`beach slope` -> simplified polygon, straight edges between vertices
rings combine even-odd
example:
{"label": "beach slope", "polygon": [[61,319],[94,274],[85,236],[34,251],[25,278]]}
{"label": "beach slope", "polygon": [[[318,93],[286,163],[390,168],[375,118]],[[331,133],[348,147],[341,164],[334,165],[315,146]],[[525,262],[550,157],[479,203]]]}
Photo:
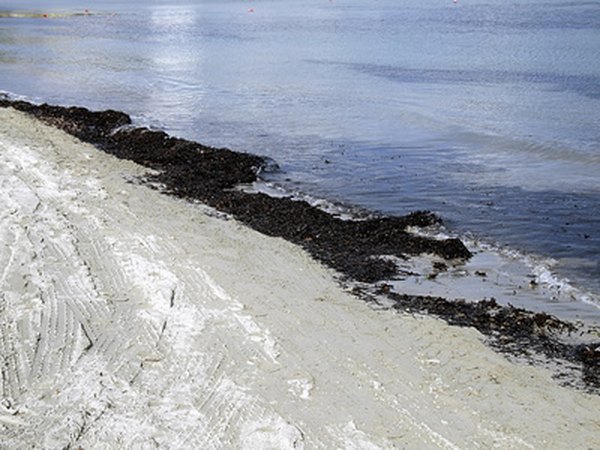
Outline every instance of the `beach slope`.
{"label": "beach slope", "polygon": [[330,271],[314,261],[302,249],[279,238],[266,237],[202,205],[169,197],[136,182],[148,169],[101,152],[67,134],[10,109],[0,109],[0,448],[364,448],[600,448],[600,398],[559,386],[544,369],[511,363],[484,345],[480,334],[473,329],[452,327],[437,319],[375,310],[339,287]]}

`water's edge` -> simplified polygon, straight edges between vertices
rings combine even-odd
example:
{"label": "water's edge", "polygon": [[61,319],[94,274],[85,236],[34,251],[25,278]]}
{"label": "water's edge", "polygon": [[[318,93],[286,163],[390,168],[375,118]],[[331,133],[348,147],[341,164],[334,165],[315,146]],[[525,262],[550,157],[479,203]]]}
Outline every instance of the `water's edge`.
{"label": "water's edge", "polygon": [[[301,246],[317,259],[341,273],[345,282],[354,285],[354,292],[365,299],[396,310],[432,314],[442,318],[451,324],[476,328],[501,350],[520,355],[531,355],[532,351],[553,359],[564,360],[576,365],[588,390],[599,388],[600,343],[588,338],[585,342],[573,338],[573,332],[582,327],[547,314],[498,304],[494,299],[472,302],[396,292],[393,286],[382,281],[397,277],[400,266],[396,263],[410,255],[433,254],[437,258],[431,263],[438,273],[444,272],[457,261],[465,261],[473,256],[461,241],[455,238],[437,239],[405,231],[409,227],[428,227],[440,222],[438,217],[426,212],[418,212],[402,217],[379,217],[356,221],[340,219],[304,201],[234,189],[238,184],[255,182],[266,161],[258,156],[207,147],[197,143],[170,137],[164,132],[132,127],[130,116],[116,111],[93,112],[84,108],[37,105],[26,102],[1,99],[0,106],[21,110],[121,158],[133,160],[157,172],[146,179],[154,188],[157,182],[166,193],[207,204],[234,217],[249,226],[265,234],[282,237]],[[376,299],[385,297],[388,304]]]}

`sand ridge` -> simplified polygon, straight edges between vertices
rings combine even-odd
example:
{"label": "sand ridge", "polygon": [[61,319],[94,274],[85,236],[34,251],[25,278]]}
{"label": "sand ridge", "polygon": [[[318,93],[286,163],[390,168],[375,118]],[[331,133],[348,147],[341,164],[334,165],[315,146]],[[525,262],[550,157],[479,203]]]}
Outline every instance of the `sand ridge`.
{"label": "sand ridge", "polygon": [[375,310],[342,290],[325,269],[292,244],[254,232],[235,221],[214,217],[208,208],[168,197],[129,181],[144,174],[144,168],[97,151],[74,138],[9,109],[0,109],[0,283],[0,354],[2,371],[0,396],[0,448],[60,447],[125,448],[153,446],[169,448],[522,448],[600,448],[600,398],[558,386],[543,369],[514,365],[485,346],[476,330],[451,327],[438,320]]}

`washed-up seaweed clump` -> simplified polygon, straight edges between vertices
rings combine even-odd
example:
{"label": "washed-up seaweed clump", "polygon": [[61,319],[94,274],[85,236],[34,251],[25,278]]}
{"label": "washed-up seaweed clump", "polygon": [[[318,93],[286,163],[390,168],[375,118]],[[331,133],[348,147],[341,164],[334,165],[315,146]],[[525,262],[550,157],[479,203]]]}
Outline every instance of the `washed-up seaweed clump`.
{"label": "washed-up seaweed clump", "polygon": [[596,342],[592,343],[588,343],[575,346],[572,352],[575,359],[581,362],[583,367],[582,374],[582,378],[586,385],[600,391],[600,342]]}
{"label": "washed-up seaweed clump", "polygon": [[[198,143],[169,136],[165,132],[132,127],[130,116],[118,111],[93,112],[83,108],[32,104],[0,97],[0,107],[12,107],[27,113],[76,137],[120,158],[131,160],[156,171],[147,180],[163,186],[165,192],[183,198],[197,200],[226,213],[262,233],[283,238],[300,245],[318,260],[333,268],[349,280],[371,283],[392,278],[397,274],[397,267],[390,255],[398,258],[425,253],[435,254],[447,260],[471,258],[471,254],[459,239],[438,240],[415,235],[405,230],[410,226],[423,227],[440,223],[439,216],[421,210],[402,217],[379,217],[366,220],[343,220],[305,202],[286,198],[275,198],[259,193],[249,193],[235,189],[237,185],[256,181],[260,172],[271,165],[269,161],[257,155],[204,146]],[[514,307],[498,305],[494,299],[474,303],[435,297],[406,295],[392,292],[390,285],[380,285],[375,295],[384,295],[393,301],[394,309],[438,316],[452,325],[473,327],[489,338],[494,347],[513,354],[527,354],[534,352],[573,363],[581,368],[582,379],[590,389],[600,390],[600,344],[569,344],[560,339],[558,335],[575,331],[577,326],[543,313],[535,313]],[[361,288],[357,288],[356,294],[364,298],[373,296]],[[445,263],[437,262],[438,268],[446,267]]]}
{"label": "washed-up seaweed clump", "polygon": [[157,171],[149,180],[163,185],[166,192],[184,198],[198,200],[223,212],[233,215],[236,219],[265,234],[280,237],[302,246],[317,259],[349,278],[365,282],[372,282],[392,278],[397,272],[396,264],[387,256],[401,257],[431,252],[446,259],[468,258],[472,255],[459,239],[438,240],[415,235],[405,231],[408,226],[426,226],[441,222],[438,217],[428,212],[417,212],[401,217],[387,217],[356,221],[340,219],[306,202],[283,198],[275,198],[259,193],[249,193],[234,189],[237,185],[257,181],[259,172],[269,166],[269,161],[256,155],[209,147],[188,140],[172,137],[161,131],[128,127],[132,121],[126,114],[112,110],[97,112],[77,107],[68,108],[48,105],[36,105],[20,101],[0,100],[0,106],[9,106],[28,113],[120,158],[131,160]]}

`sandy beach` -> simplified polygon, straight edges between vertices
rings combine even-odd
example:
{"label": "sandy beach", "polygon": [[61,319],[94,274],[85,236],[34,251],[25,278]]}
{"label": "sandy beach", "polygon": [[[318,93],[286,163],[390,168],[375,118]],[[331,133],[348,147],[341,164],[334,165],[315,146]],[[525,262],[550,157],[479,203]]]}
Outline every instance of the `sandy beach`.
{"label": "sandy beach", "polygon": [[314,261],[304,250],[279,238],[267,237],[208,207],[167,196],[136,182],[148,169],[114,157],[12,109],[0,108],[0,448],[278,448],[410,448],[493,448],[588,449],[600,447],[600,397],[558,385],[547,369],[511,362],[485,345],[475,329],[452,327],[438,319],[375,309],[338,286],[331,270]]}

